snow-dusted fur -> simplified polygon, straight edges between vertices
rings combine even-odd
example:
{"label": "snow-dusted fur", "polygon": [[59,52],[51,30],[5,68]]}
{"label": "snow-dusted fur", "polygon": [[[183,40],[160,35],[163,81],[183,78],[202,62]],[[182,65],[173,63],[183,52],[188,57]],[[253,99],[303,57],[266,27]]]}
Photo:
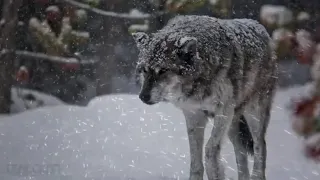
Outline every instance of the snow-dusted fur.
{"label": "snow-dusted fur", "polygon": [[220,159],[221,145],[224,135],[229,134],[230,139],[234,146],[238,171],[239,180],[246,180],[250,179],[247,156],[251,152],[255,158],[251,178],[257,180],[265,180],[266,156],[266,148],[265,135],[269,121],[271,104],[275,88],[277,72],[277,65],[274,53],[269,43],[270,38],[264,27],[254,20],[244,19],[225,20],[203,16],[192,16],[178,16],[169,21],[164,28],[152,34],[140,33],[132,34],[140,51],[138,63],[136,68],[138,77],[142,86],[139,97],[145,103],[151,105],[162,101],[172,103],[183,110],[186,119],[190,148],[191,163],[190,168],[190,180],[202,180],[204,171],[202,156],[204,140],[204,128],[208,120],[214,120],[214,127],[205,148],[205,168],[209,180],[225,180],[224,169]]}

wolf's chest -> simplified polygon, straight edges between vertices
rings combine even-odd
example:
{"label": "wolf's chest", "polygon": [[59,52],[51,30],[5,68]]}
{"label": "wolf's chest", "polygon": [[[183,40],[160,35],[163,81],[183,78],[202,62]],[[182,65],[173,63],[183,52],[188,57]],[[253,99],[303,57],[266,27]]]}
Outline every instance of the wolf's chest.
{"label": "wolf's chest", "polygon": [[211,96],[204,99],[199,100],[191,99],[191,98],[184,101],[174,103],[174,105],[181,109],[187,110],[191,110],[196,111],[200,110],[204,111],[215,112],[222,107],[223,107],[224,104],[225,103],[216,97]]}
{"label": "wolf's chest", "polygon": [[200,110],[205,111],[216,112],[223,108],[227,103],[229,104],[233,104],[235,99],[233,99],[233,88],[231,84],[229,83],[218,83],[220,84],[216,84],[211,87],[211,92],[212,92],[209,96],[205,96],[204,97],[200,90],[196,96],[186,98],[182,101],[174,102],[176,103],[173,104],[182,109],[189,110]]}

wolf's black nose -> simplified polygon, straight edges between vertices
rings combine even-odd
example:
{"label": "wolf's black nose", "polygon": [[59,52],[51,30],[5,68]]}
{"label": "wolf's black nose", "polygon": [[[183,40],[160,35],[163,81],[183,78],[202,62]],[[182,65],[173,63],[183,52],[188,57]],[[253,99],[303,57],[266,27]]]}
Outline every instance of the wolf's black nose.
{"label": "wolf's black nose", "polygon": [[154,104],[151,100],[151,95],[149,94],[140,94],[139,97],[143,103],[144,102],[146,104],[150,105]]}

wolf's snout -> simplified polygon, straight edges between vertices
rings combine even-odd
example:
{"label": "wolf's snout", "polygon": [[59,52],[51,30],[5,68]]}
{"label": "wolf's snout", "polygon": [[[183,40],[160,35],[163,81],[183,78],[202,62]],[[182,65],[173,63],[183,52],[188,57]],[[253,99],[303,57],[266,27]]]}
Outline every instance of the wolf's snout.
{"label": "wolf's snout", "polygon": [[155,103],[151,101],[151,95],[146,93],[141,93],[139,96],[139,97],[143,103],[150,105],[154,104]]}

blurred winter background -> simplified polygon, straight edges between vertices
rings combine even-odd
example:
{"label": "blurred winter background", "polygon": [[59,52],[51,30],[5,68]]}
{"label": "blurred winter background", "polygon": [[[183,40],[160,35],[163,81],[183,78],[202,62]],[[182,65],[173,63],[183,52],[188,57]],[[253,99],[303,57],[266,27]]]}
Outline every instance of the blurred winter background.
{"label": "blurred winter background", "polygon": [[[188,179],[189,155],[188,143],[184,119],[181,112],[173,106],[161,103],[154,106],[147,106],[141,103],[137,97],[139,89],[135,82],[134,69],[137,58],[137,50],[130,34],[138,31],[153,32],[164,26],[169,19],[179,14],[192,14],[205,15],[223,18],[251,18],[260,21],[267,29],[275,42],[280,69],[278,93],[275,98],[267,141],[268,145],[268,166],[267,175],[269,180],[318,180],[320,176],[320,166],[303,158],[300,139],[292,132],[286,108],[291,98],[306,93],[310,79],[310,69],[314,62],[320,60],[320,1],[314,0],[146,0],[0,0],[0,114],[0,179],[6,180],[29,179],[49,180],[64,179],[80,180],[85,179],[108,180],[129,179],[134,180]],[[236,179],[236,169],[232,147],[226,139],[223,155],[228,177]]]}

